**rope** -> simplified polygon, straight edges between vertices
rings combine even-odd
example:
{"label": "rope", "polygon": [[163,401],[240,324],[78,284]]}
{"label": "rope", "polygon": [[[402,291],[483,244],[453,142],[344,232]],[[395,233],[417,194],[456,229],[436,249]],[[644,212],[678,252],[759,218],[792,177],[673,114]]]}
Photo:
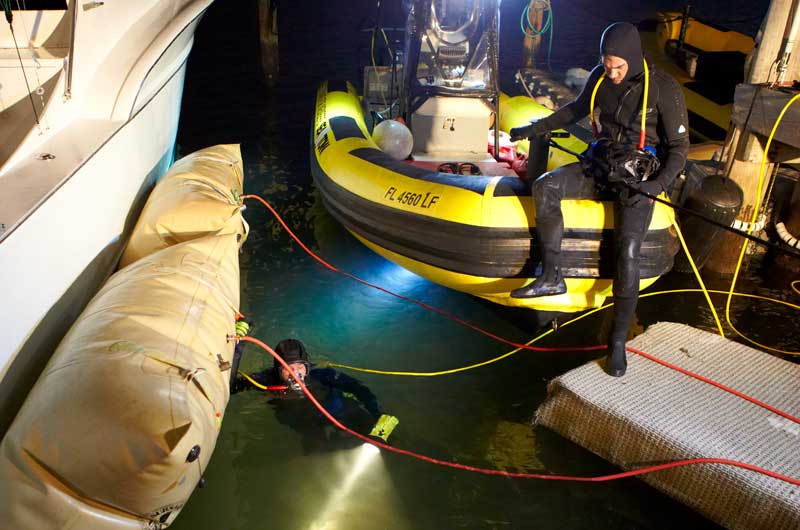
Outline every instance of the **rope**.
{"label": "rope", "polygon": [[7,14],[7,18],[14,45],[19,61],[22,73],[28,94],[35,120],[37,126],[41,126],[38,113],[33,99],[24,65],[16,38],[13,26],[12,19],[9,15],[10,11],[10,3],[7,1],[3,3]]}
{"label": "rope", "polygon": [[[672,468],[710,463],[732,466],[762,474],[793,485],[800,485],[800,480],[750,464],[721,458],[707,458],[685,459],[613,474],[591,477],[585,477],[562,475],[510,472],[494,469],[482,468],[433,458],[407,450],[394,447],[352,430],[341,423],[324,408],[308,389],[302,381],[296,381],[301,389],[315,407],[335,426],[346,433],[364,442],[384,450],[414,458],[423,461],[446,467],[488,475],[495,475],[516,478],[582,482],[604,482],[642,475]],[[290,370],[288,364],[271,348],[259,340],[248,336],[241,337],[229,336],[229,340],[239,340],[253,343],[265,350],[286,369]]]}
{"label": "rope", "polygon": [[590,118],[593,135],[596,139],[599,134],[595,118],[595,105],[596,95],[602,82],[603,82],[606,77],[606,73],[603,73],[598,80],[593,89],[590,100]]}

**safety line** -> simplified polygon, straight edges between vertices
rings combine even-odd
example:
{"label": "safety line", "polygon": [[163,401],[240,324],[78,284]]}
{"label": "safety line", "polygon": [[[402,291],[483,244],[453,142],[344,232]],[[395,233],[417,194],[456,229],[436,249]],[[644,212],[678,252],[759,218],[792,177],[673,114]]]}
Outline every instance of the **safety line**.
{"label": "safety line", "polygon": [[274,216],[287,232],[306,253],[327,269],[345,276],[357,282],[385,293],[391,296],[413,303],[443,316],[453,321],[498,341],[517,348],[535,351],[592,351],[606,349],[605,345],[560,347],[536,347],[519,343],[506,339],[481,328],[445,311],[414,298],[395,293],[385,288],[362,279],[352,274],[342,270],[329,263],[308,248],[291,229],[269,203],[259,195],[242,195],[241,199],[255,199],[262,203]]}
{"label": "safety line", "polygon": [[[381,449],[438,465],[488,475],[497,475],[512,478],[519,478],[564,481],[583,482],[604,482],[647,474],[663,470],[691,465],[706,464],[718,464],[736,467],[758,473],[794,485],[800,486],[800,480],[761,467],[746,463],[722,458],[705,458],[685,459],[613,474],[591,477],[511,472],[494,469],[483,468],[437,459],[407,450],[394,447],[352,430],[341,423],[325,409],[308,389],[303,382],[298,380],[298,384],[304,393],[316,408],[335,426],[346,433],[367,443]],[[230,335],[227,340],[251,342],[262,348],[286,369],[292,371],[287,363],[273,350],[260,340],[247,336],[236,336]]]}

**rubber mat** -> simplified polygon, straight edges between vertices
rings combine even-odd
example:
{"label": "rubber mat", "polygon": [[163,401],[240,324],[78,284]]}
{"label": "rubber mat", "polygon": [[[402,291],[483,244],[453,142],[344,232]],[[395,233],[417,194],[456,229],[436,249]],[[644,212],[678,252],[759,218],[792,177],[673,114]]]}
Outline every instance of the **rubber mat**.
{"label": "rubber mat", "polygon": [[[722,390],[634,354],[628,354],[628,374],[621,378],[607,377],[598,361],[581,366],[552,381],[549,386],[547,399],[537,412],[536,421],[626,470],[682,459],[710,457],[741,461],[800,479],[800,425]],[[710,333],[676,323],[660,323],[652,326],[628,345],[745,393],[795,417],[800,416],[800,366]],[[640,478],[727,528],[738,530],[797,530],[800,526],[800,487],[747,470],[719,464],[700,464],[647,474]]]}

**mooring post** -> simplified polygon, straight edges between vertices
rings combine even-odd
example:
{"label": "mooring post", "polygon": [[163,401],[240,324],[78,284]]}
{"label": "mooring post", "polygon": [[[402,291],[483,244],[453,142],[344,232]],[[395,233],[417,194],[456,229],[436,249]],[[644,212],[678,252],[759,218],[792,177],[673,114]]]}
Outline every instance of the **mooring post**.
{"label": "mooring post", "polygon": [[[767,135],[754,133],[749,126],[749,119],[753,109],[758,103],[759,89],[747,92],[737,89],[737,95],[744,92],[748,97],[746,101],[734,101],[734,109],[738,106],[744,107],[746,116],[744,123],[738,124],[731,123],[726,141],[731,145],[728,150],[730,154],[725,162],[725,174],[737,183],[744,192],[743,204],[737,219],[745,223],[750,223],[757,202],[760,206],[760,210],[764,211],[763,202],[774,165],[770,163],[766,164],[763,186],[759,197],[758,190],[758,180],[762,158],[770,154],[763,152],[767,141]],[[798,4],[797,0],[772,0],[756,39],[756,43],[752,56],[748,58],[749,64],[745,73],[745,84],[762,85],[776,80],[776,66],[781,58],[782,44],[789,30],[793,12],[793,3]],[[737,263],[742,243],[741,239],[732,234],[725,234],[715,253],[711,257],[706,265],[707,268],[718,273],[729,274],[733,273]],[[789,63],[785,78],[792,79],[797,78],[798,68],[798,57],[793,57]],[[768,133],[773,124],[769,124]]]}

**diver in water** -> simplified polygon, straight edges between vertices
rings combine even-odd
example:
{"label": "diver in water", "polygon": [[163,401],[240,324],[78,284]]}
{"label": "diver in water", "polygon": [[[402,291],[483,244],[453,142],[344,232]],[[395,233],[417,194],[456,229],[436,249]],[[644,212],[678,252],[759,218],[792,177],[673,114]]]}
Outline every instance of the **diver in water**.
{"label": "diver in water", "polygon": [[269,392],[271,405],[275,408],[277,420],[303,434],[303,447],[308,451],[323,448],[332,438],[336,430],[307,399],[297,381],[301,381],[327,411],[346,426],[356,431],[368,434],[385,442],[398,422],[396,418],[382,413],[375,395],[361,382],[332,368],[312,368],[305,345],[299,340],[290,338],[280,341],[275,347],[275,352],[289,365],[291,373],[276,360],[272,367],[247,376],[237,370],[244,343],[238,343],[234,359],[230,394],[252,389],[259,389]]}
{"label": "diver in water", "polygon": [[[609,341],[605,369],[608,374],[617,377],[624,375],[627,367],[625,346],[628,330],[633,319],[638,299],[640,249],[653,213],[653,201],[636,190],[655,196],[669,191],[685,164],[689,146],[687,109],[680,86],[670,75],[654,69],[648,61],[646,73],[639,32],[634,25],[619,21],[605,28],[600,43],[601,63],[592,70],[582,91],[576,98],[547,117],[510,131],[512,140],[537,137],[575,123],[590,114],[592,95],[599,113],[600,130],[594,132],[597,139],[586,152],[581,162],[566,165],[542,175],[532,183],[532,196],[535,204],[537,233],[542,256],[542,274],[531,283],[510,293],[516,299],[560,294],[567,292],[560,261],[561,242],[564,228],[560,202],[562,198],[589,196],[598,188],[612,194],[615,200],[615,271],[613,284],[614,322]],[[640,137],[642,110],[646,114],[645,141],[647,147],[641,149]],[[646,77],[650,93],[646,105],[643,99]]]}

